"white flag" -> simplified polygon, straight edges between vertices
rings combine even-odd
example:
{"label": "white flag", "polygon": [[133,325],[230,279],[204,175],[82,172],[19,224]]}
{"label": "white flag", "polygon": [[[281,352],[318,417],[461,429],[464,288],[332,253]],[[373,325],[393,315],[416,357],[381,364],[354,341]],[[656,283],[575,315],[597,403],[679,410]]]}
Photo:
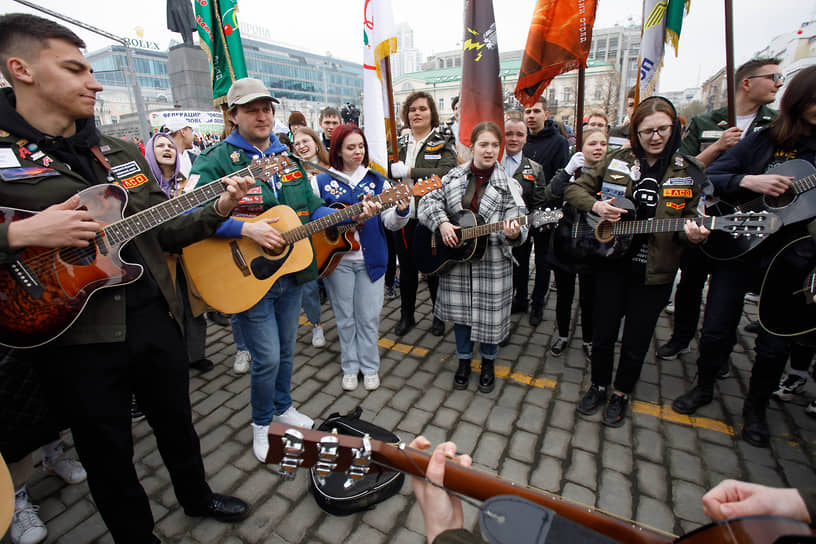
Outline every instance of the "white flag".
{"label": "white flag", "polygon": [[644,0],[644,4],[641,45],[639,58],[640,62],[639,79],[640,99],[650,96],[654,91],[657,84],[657,76],[662,66],[663,59],[666,28],[666,20],[668,0]]}
{"label": "white flag", "polygon": [[365,123],[364,131],[369,148],[370,167],[383,173],[387,173],[388,160],[387,153],[387,133],[390,122],[388,114],[389,104],[386,92],[385,73],[382,67],[383,59],[397,51],[397,42],[391,0],[366,0],[364,10],[364,85],[363,108]]}

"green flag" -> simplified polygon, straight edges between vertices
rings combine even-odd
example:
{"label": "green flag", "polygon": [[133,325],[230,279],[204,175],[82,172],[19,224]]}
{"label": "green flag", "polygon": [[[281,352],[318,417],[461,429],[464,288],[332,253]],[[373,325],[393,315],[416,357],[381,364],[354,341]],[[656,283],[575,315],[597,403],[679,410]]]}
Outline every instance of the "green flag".
{"label": "green flag", "polygon": [[679,39],[684,15],[688,13],[690,5],[690,0],[669,0],[666,10],[666,40],[674,47],[676,57],[678,54]]}
{"label": "green flag", "polygon": [[247,77],[247,73],[244,55],[237,18],[237,0],[199,0],[195,3],[196,22],[200,40],[200,46],[208,54],[211,65],[214,106],[218,106],[226,102],[226,95],[233,82],[239,79]]}

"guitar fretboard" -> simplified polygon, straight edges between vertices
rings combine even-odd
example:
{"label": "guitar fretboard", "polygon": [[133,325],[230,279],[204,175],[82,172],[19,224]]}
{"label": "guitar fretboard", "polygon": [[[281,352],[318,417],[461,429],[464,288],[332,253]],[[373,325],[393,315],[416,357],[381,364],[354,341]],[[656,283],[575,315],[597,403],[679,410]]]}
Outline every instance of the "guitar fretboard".
{"label": "guitar fretboard", "polygon": [[[624,221],[615,223],[611,230],[611,234],[616,236],[621,235],[629,235],[649,233],[661,233],[681,231],[684,229],[684,225],[690,218],[686,217],[682,218],[672,218]],[[690,220],[711,230],[716,228],[715,223],[716,217],[697,217]]]}
{"label": "guitar fretboard", "polygon": [[791,187],[793,191],[797,194],[801,194],[812,189],[816,188],[816,174],[812,174],[808,176],[791,183]]}
{"label": "guitar fretboard", "polygon": [[[461,240],[465,240],[484,236],[492,233],[499,232],[503,230],[504,221],[464,228],[459,231],[459,237]],[[520,226],[526,226],[528,223],[528,216],[524,215],[510,220],[516,220]]]}

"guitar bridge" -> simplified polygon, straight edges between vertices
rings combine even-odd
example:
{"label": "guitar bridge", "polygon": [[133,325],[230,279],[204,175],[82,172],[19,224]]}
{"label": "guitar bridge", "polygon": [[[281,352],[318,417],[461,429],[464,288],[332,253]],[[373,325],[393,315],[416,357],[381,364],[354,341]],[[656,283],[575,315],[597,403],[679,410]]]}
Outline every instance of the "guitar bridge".
{"label": "guitar bridge", "polygon": [[34,299],[40,299],[45,291],[40,283],[38,278],[27,264],[17,258],[14,262],[9,265],[11,273],[15,279],[23,288],[29,296]]}

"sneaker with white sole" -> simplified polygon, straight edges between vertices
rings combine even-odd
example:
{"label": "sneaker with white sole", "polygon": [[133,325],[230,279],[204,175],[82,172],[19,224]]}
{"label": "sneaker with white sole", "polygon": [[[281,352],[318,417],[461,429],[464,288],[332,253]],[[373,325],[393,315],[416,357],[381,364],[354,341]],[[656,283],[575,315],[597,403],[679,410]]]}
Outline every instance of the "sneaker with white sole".
{"label": "sneaker with white sole", "polygon": [[322,326],[318,325],[313,327],[312,334],[312,338],[311,342],[313,346],[319,348],[325,346],[326,343]]}
{"label": "sneaker with white sole", "polygon": [[357,374],[344,374],[342,378],[342,389],[347,391],[351,391],[355,390],[358,386],[358,378]]}
{"label": "sneaker with white sole", "polygon": [[772,396],[782,401],[791,401],[795,395],[802,393],[807,382],[807,378],[794,374],[786,374],[780,381],[777,390],[772,393]]}
{"label": "sneaker with white sole", "polygon": [[806,414],[812,417],[816,417],[816,400],[812,400],[806,407],[805,410]]}
{"label": "sneaker with white sole", "polygon": [[284,413],[274,416],[274,421],[277,423],[311,429],[315,422],[307,416],[297,411],[294,406],[290,406]]}
{"label": "sneaker with white sole", "polygon": [[243,350],[239,350],[235,356],[233,367],[234,372],[238,374],[244,374],[249,372],[251,364],[251,356],[249,351]]}
{"label": "sneaker with white sole", "polygon": [[15,511],[12,518],[9,532],[11,540],[14,544],[36,544],[46,540],[48,533],[46,527],[38,515],[39,506],[31,505],[26,496],[25,501],[15,500]]}
{"label": "sneaker with white sole", "polygon": [[253,452],[255,456],[261,463],[265,463],[269,447],[268,433],[269,427],[268,425],[264,426],[252,423],[251,425],[253,433]]}
{"label": "sneaker with white sole", "polygon": [[68,458],[63,455],[60,455],[53,459],[46,456],[43,457],[42,466],[44,471],[51,474],[56,475],[63,479],[68,484],[77,484],[87,479],[87,474],[84,468],[80,462],[76,460]]}
{"label": "sneaker with white sole", "polygon": [[370,375],[364,375],[363,380],[363,384],[365,389],[370,391],[375,390],[380,386],[380,380],[378,374],[374,374]]}

